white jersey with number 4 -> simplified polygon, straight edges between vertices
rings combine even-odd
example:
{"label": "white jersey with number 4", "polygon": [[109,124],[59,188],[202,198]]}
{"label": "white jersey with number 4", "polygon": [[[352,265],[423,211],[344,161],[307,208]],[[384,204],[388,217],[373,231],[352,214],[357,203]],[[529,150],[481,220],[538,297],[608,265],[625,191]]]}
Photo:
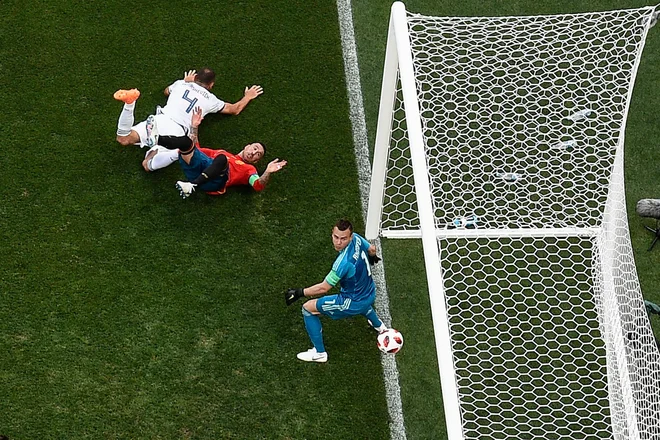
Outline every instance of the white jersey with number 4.
{"label": "white jersey with number 4", "polygon": [[169,95],[166,106],[162,108],[162,113],[189,131],[193,109],[197,107],[201,108],[203,117],[210,113],[215,113],[223,109],[225,102],[219,99],[212,93],[208,90],[200,85],[193,82],[186,82],[183,80],[178,80],[169,86]]}

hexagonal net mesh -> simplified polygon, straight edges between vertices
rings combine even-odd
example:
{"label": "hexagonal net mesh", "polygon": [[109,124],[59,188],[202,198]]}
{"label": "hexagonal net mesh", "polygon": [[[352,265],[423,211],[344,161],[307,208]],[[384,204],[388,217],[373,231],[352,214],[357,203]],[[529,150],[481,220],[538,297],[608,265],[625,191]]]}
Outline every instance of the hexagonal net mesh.
{"label": "hexagonal net mesh", "polygon": [[402,93],[399,80],[397,76],[397,84],[391,129],[390,144],[385,186],[383,198],[381,227],[381,231],[398,230],[418,230],[420,225],[417,204],[417,198],[414,189],[414,183],[409,145]]}
{"label": "hexagonal net mesh", "polygon": [[[615,150],[622,139],[629,94],[652,8],[606,13],[531,17],[470,18],[439,18],[410,14],[408,19],[416,84],[437,226],[444,227],[455,218],[475,214],[481,227],[500,228],[594,226],[600,223]],[[398,86],[395,100],[382,230],[416,229],[418,225],[401,92]]]}
{"label": "hexagonal net mesh", "polygon": [[611,417],[608,399],[606,353],[600,333],[593,288],[593,242],[591,238],[563,237],[494,239],[476,238],[450,238],[441,240],[443,274],[465,438],[612,438]]}
{"label": "hexagonal net mesh", "polygon": [[[531,439],[656,438],[660,433],[659,358],[641,299],[630,284],[634,284],[634,267],[616,277],[619,291],[604,298],[599,237],[588,237],[440,238],[442,270],[464,438],[471,439]],[[621,359],[627,363],[624,371],[616,370]],[[619,310],[603,308],[605,303]]]}
{"label": "hexagonal net mesh", "polygon": [[[447,321],[462,434],[467,439],[660,438],[660,355],[649,324],[638,282],[628,230],[623,179],[623,138],[630,96],[646,34],[655,15],[654,7],[632,10],[538,17],[448,18],[407,14],[414,77],[439,256],[437,279],[442,285]],[[420,230],[416,182],[414,177],[400,68],[396,74],[380,228],[381,236],[397,236],[395,232]]]}

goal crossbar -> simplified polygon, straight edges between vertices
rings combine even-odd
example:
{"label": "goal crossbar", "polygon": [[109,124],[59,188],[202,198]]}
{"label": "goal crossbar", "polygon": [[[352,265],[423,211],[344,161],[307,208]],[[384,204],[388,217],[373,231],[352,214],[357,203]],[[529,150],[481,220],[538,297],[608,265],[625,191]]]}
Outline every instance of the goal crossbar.
{"label": "goal crossbar", "polygon": [[[529,237],[545,237],[549,236],[558,237],[565,237],[596,236],[601,232],[601,228],[594,227],[592,228],[547,228],[525,229],[503,229],[497,230],[491,229],[487,230],[483,229],[436,229],[435,234],[437,238],[453,237],[490,238],[499,238],[508,237],[512,238]],[[420,230],[394,230],[390,231],[383,231],[381,237],[398,239],[407,238],[421,238],[422,234]]]}

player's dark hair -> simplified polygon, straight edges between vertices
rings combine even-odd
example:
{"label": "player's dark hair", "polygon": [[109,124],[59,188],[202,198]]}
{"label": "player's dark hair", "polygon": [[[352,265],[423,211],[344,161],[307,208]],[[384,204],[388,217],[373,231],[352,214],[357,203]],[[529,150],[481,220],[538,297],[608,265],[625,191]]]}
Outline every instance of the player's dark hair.
{"label": "player's dark hair", "polygon": [[351,222],[345,219],[341,219],[337,221],[337,223],[333,226],[335,227],[339,230],[341,231],[350,230],[351,234],[353,231],[353,226]]}
{"label": "player's dark hair", "polygon": [[196,72],[195,81],[204,85],[209,86],[215,81],[216,75],[214,71],[209,68],[205,67]]}

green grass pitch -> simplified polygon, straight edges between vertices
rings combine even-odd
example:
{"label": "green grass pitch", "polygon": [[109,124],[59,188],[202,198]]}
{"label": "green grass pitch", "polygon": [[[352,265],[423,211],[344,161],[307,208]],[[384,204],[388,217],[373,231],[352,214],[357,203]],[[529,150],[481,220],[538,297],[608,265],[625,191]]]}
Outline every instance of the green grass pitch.
{"label": "green grass pitch", "polygon": [[[295,360],[295,354],[309,346],[298,305],[286,309],[281,293],[286,288],[313,284],[324,277],[334,257],[328,230],[338,217],[352,218],[363,231],[336,3],[275,0],[224,2],[177,0],[144,4],[117,0],[103,2],[8,0],[0,1],[0,138],[3,144],[0,165],[0,433],[15,439],[388,439],[388,415],[376,337],[363,320],[323,321],[330,361],[327,365],[307,365]],[[261,84],[266,92],[237,117],[209,116],[199,133],[203,145],[235,151],[256,140],[267,144],[266,160],[287,159],[289,164],[261,195],[234,189],[218,199],[198,194],[182,202],[173,185],[182,175],[176,165],[149,175],[140,168],[144,150],[121,146],[113,140],[121,104],[111,98],[115,89],[137,87],[143,92],[135,110],[138,122],[164,103],[163,89],[189,69],[210,66],[218,72],[215,94],[234,103],[247,85]],[[420,242],[386,241],[384,247],[393,320],[406,338],[406,348],[397,356],[408,439],[434,439],[446,437]],[[655,71],[660,62],[660,39],[655,28],[650,32],[635,89],[627,129],[627,186],[637,266],[646,297],[660,302],[657,271],[660,254],[645,252],[651,238],[633,213],[636,200],[658,195],[654,166],[659,82]],[[352,2],[369,136],[373,140],[390,3],[373,0]],[[643,1],[469,1],[456,3],[420,0],[407,2],[408,10],[433,15],[489,15],[575,12],[643,6]]]}

